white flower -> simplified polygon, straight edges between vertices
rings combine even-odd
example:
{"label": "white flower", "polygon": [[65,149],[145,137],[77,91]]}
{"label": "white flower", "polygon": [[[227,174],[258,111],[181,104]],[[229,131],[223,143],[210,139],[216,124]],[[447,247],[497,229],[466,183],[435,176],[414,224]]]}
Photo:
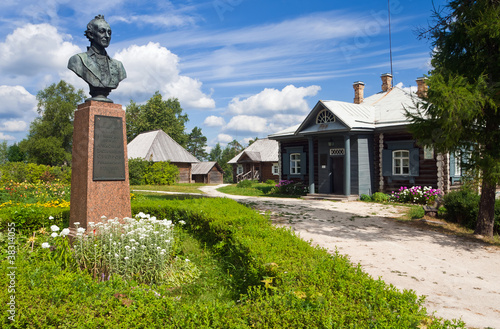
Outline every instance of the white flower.
{"label": "white flower", "polygon": [[124,260],[128,260],[130,258],[128,257],[124,257]]}
{"label": "white flower", "polygon": [[102,217],[101,215],[101,219],[104,219],[102,220],[107,219],[107,217],[103,215]]}
{"label": "white flower", "polygon": [[136,250],[136,247],[132,247],[131,250]]}
{"label": "white flower", "polygon": [[119,257],[119,255],[115,253],[115,257]]}
{"label": "white flower", "polygon": [[70,232],[69,228],[65,228],[61,231],[60,236],[64,237],[70,233]]}
{"label": "white flower", "polygon": [[130,246],[125,246],[124,248],[128,250],[129,248],[130,250]]}
{"label": "white flower", "polygon": [[55,238],[59,235],[55,232],[53,232],[51,235],[52,238]]}
{"label": "white flower", "polygon": [[85,228],[81,227],[77,229],[77,232],[80,233],[84,233],[85,232]]}
{"label": "white flower", "polygon": [[74,225],[76,226],[80,225],[80,222],[75,222]]}
{"label": "white flower", "polygon": [[45,242],[43,243],[42,243],[41,247],[44,248],[50,248],[50,244],[46,242]]}
{"label": "white flower", "polygon": [[186,262],[190,262],[190,260],[189,259],[185,259]]}
{"label": "white flower", "polygon": [[184,225],[186,224],[186,222],[182,220],[181,221],[180,219],[179,224]]}
{"label": "white flower", "polygon": [[96,223],[92,222],[87,223],[89,224],[89,226],[93,227],[96,225],[94,224]]}
{"label": "white flower", "polygon": [[55,218],[53,216],[49,216],[49,220],[53,220]]}
{"label": "white flower", "polygon": [[59,227],[55,225],[52,225],[51,227],[51,231],[55,232],[59,231]]}

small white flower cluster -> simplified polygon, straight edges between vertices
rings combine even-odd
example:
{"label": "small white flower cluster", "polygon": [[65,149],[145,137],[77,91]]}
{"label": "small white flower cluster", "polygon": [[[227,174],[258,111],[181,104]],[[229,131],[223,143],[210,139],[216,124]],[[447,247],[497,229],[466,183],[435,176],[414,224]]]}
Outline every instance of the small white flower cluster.
{"label": "small white flower cluster", "polygon": [[[77,228],[77,240],[74,246],[77,261],[84,262],[98,264],[104,267],[101,272],[116,273],[128,277],[139,274],[144,276],[144,271],[150,270],[158,275],[170,259],[174,238],[174,225],[171,220],[159,220],[154,217],[141,212],[134,218],[125,218],[121,221],[117,219],[107,219],[104,215],[99,223],[89,222],[87,233],[81,228]],[[146,263],[150,264],[145,268]]]}

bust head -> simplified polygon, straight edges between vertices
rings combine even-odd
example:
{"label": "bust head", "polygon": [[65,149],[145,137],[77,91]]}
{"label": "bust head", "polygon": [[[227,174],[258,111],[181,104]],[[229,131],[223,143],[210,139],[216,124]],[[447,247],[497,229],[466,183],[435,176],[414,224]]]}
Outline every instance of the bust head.
{"label": "bust head", "polygon": [[111,29],[109,25],[105,20],[103,15],[98,15],[87,24],[87,30],[85,31],[85,35],[90,41],[92,46],[96,47],[101,50],[109,46],[111,38],[111,33],[112,33]]}

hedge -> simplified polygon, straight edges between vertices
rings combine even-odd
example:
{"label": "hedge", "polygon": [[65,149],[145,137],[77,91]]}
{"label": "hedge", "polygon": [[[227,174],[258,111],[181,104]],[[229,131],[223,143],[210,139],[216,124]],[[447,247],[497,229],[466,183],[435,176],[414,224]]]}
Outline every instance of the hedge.
{"label": "hedge", "polygon": [[[463,327],[463,323],[456,324],[430,317],[423,306],[423,300],[411,291],[400,291],[393,286],[372,278],[361,270],[360,266],[353,266],[346,257],[337,253],[333,255],[299,238],[289,229],[274,227],[267,218],[231,200],[230,199],[200,199],[133,203],[131,211],[148,213],[160,219],[167,218],[177,221],[184,220],[191,233],[220,255],[221,261],[226,263],[229,273],[234,277],[240,294],[231,302],[196,300],[190,303],[179,301],[174,298],[159,298],[145,287],[116,278],[97,283],[84,273],[65,270],[50,262],[36,262],[28,252],[18,256],[16,280],[16,309],[18,320],[11,323],[5,311],[0,321],[0,326],[18,328],[30,327],[127,328],[319,328],[434,328]],[[4,288],[0,294],[0,303],[6,304],[10,296]],[[0,285],[8,287],[8,275],[1,275]],[[1,272],[7,272],[9,264],[3,260]],[[121,296],[126,296],[135,302],[128,305]],[[34,269],[33,263],[40,264]]]}

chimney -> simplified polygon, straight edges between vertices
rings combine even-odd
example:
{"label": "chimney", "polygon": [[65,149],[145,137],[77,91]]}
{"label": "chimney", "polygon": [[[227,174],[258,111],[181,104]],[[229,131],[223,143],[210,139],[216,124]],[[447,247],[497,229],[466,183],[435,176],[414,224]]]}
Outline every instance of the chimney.
{"label": "chimney", "polygon": [[423,98],[427,96],[427,91],[428,85],[427,87],[426,80],[428,78],[422,77],[420,77],[416,79],[416,80],[418,88],[417,91],[417,96],[421,98]]}
{"label": "chimney", "polygon": [[392,75],[389,73],[385,73],[381,75],[382,83],[382,91],[385,92],[390,91],[388,90],[392,89]]}
{"label": "chimney", "polygon": [[364,90],[365,84],[361,81],[357,81],[353,83],[353,87],[355,91],[354,104],[360,104],[363,102],[364,98]]}

